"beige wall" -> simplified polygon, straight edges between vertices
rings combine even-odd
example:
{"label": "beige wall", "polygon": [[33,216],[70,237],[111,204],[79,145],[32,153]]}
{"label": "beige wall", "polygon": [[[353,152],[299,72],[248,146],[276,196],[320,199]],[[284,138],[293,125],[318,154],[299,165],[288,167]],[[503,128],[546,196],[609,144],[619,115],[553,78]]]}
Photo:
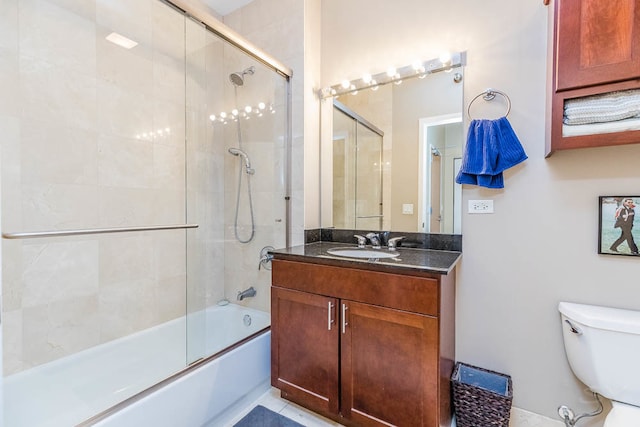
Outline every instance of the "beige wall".
{"label": "beige wall", "polygon": [[[640,289],[635,278],[639,261],[633,258],[597,256],[597,199],[599,195],[637,193],[639,145],[567,151],[544,158],[546,80],[547,70],[547,15],[550,9],[540,1],[519,1],[501,0],[445,2],[406,0],[396,2],[355,0],[351,1],[325,0],[323,4],[322,84],[327,85],[368,72],[376,72],[412,62],[416,55],[426,58],[437,57],[441,50],[467,50],[468,64],[465,73],[465,104],[488,86],[507,92],[513,105],[509,118],[530,159],[506,173],[504,190],[490,190],[467,186],[463,188],[463,207],[468,199],[493,199],[495,206],[495,215],[463,215],[463,258],[458,270],[457,297],[457,359],[511,374],[514,382],[514,405],[555,419],[557,405],[567,404],[579,412],[592,408],[590,396],[582,391],[585,387],[572,375],[564,354],[557,303],[563,300],[640,309]],[[602,424],[586,421],[585,426]]]}

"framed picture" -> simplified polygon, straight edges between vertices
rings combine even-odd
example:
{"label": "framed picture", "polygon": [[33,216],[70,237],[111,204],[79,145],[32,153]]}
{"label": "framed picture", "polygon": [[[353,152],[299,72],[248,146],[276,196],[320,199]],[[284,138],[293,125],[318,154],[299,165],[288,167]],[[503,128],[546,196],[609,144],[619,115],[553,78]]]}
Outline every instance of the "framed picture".
{"label": "framed picture", "polygon": [[638,256],[638,244],[640,244],[640,218],[636,219],[636,216],[640,216],[640,196],[599,196],[599,227],[598,254],[617,255]]}

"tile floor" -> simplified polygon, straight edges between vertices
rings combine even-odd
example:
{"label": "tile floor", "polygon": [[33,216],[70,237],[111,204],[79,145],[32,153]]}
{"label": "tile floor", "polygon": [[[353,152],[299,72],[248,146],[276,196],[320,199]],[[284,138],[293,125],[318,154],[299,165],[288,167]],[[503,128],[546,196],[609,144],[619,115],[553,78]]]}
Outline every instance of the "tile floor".
{"label": "tile floor", "polygon": [[231,427],[240,420],[257,405],[261,405],[269,409],[293,420],[307,427],[339,427],[343,425],[323,417],[297,405],[280,398],[280,390],[272,388],[255,401],[242,410],[227,424],[223,427]]}

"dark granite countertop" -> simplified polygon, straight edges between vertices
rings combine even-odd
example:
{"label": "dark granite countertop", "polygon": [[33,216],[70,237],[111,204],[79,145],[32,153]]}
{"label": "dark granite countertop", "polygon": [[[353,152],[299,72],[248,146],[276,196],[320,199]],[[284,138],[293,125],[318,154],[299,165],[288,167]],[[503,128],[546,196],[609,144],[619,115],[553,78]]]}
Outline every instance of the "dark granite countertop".
{"label": "dark granite countertop", "polygon": [[[394,258],[381,258],[375,259],[355,258],[332,255],[326,252],[331,249],[342,248],[357,249],[357,245],[353,245],[337,242],[326,242],[322,241],[288,248],[274,250],[269,252],[277,259],[310,262],[321,264],[359,268],[381,271],[392,271],[396,272],[400,269],[415,272],[442,274],[448,274],[455,266],[463,253],[456,251],[451,251],[424,249],[397,248],[399,256]],[[384,247],[379,252],[388,252],[388,248]],[[366,249],[372,249],[368,245]]]}

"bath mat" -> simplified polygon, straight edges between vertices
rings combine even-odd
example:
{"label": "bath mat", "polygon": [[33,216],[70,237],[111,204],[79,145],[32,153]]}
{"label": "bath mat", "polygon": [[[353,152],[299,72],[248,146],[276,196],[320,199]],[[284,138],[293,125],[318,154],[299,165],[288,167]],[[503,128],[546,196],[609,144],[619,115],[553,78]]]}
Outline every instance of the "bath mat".
{"label": "bath mat", "polygon": [[259,405],[254,408],[244,417],[240,421],[233,426],[235,427],[304,427],[303,425],[270,410],[262,406]]}

